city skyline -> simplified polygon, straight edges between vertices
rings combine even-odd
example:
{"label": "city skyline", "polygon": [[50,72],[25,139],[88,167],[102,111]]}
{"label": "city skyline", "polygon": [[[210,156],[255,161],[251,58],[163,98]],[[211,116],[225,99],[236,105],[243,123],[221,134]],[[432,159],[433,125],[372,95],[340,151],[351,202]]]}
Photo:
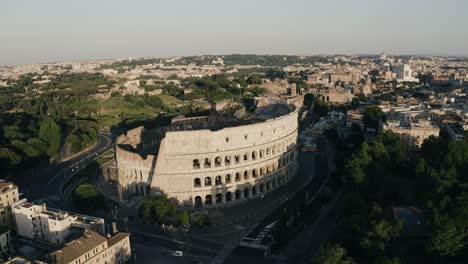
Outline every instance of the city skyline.
{"label": "city skyline", "polygon": [[468,18],[462,14],[468,4],[461,1],[413,1],[409,4],[399,0],[389,3],[361,0],[350,3],[343,1],[308,1],[296,0],[288,3],[287,9],[281,1],[257,1],[251,4],[246,1],[222,2],[208,0],[195,2],[179,1],[169,3],[142,1],[132,4],[121,1],[111,1],[68,3],[47,0],[39,3],[34,1],[8,2],[0,4],[0,23],[8,26],[0,27],[0,35],[4,37],[0,49],[0,65],[8,65],[62,61],[110,59],[132,57],[156,57],[202,55],[248,54],[314,55],[319,54],[377,54],[383,51],[389,54],[454,56],[468,56],[468,35],[459,33],[468,25]]}

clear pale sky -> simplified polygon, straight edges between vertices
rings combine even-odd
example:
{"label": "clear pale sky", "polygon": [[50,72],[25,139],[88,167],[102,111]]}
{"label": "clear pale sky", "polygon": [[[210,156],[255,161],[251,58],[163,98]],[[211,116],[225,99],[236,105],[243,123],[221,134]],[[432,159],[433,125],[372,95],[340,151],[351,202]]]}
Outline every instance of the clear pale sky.
{"label": "clear pale sky", "polygon": [[325,54],[378,53],[382,51],[392,54],[468,55],[468,0],[288,0],[118,0],[0,0],[0,65],[56,61],[117,58],[146,56],[151,57],[183,55],[221,54],[242,53],[273,54]]}

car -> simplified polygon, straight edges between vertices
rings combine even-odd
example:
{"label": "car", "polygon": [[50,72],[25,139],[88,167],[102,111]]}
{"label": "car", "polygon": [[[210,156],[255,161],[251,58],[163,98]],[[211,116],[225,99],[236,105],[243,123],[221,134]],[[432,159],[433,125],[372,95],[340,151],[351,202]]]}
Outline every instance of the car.
{"label": "car", "polygon": [[182,257],[183,256],[183,252],[181,251],[176,251],[172,252],[172,255],[178,257]]}

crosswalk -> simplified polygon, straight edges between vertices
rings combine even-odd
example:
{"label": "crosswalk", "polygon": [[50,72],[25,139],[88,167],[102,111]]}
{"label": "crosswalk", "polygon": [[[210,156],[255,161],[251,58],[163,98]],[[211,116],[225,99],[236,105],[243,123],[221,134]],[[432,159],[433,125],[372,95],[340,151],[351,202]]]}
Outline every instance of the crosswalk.
{"label": "crosswalk", "polygon": [[268,246],[260,244],[253,242],[249,242],[243,241],[238,245],[242,246],[256,249],[267,250],[268,248]]}

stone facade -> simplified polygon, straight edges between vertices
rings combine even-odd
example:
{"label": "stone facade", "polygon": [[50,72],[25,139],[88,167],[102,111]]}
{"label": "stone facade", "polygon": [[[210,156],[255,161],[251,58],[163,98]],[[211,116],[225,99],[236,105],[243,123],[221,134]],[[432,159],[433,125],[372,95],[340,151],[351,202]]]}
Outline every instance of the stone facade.
{"label": "stone facade", "polygon": [[202,207],[207,206],[233,203],[240,200],[257,197],[276,188],[285,183],[294,175],[297,167],[296,160],[296,146],[298,131],[298,108],[288,105],[292,110],[286,114],[259,122],[228,127],[192,130],[166,131],[158,146],[153,143],[152,147],[158,149],[157,154],[142,155],[145,151],[136,152],[122,147],[122,143],[138,148],[141,144],[138,134],[142,136],[146,133],[142,127],[132,130],[118,138],[116,144],[116,158],[119,177],[119,184],[125,194],[142,196],[164,194],[177,200],[180,205]]}

